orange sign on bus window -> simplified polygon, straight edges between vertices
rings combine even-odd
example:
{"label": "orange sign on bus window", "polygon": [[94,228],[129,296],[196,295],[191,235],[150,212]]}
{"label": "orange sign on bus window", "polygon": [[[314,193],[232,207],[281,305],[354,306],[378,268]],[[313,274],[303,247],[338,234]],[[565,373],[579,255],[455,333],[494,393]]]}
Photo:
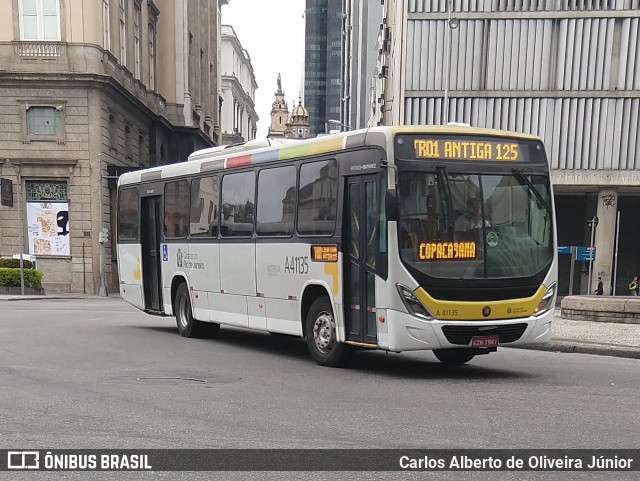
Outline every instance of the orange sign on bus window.
{"label": "orange sign on bus window", "polygon": [[463,259],[467,260],[476,258],[476,242],[470,241],[465,242],[428,242],[420,243],[418,247],[418,258],[421,260],[450,260]]}
{"label": "orange sign on bus window", "polygon": [[328,262],[338,262],[338,245],[311,245],[311,258],[313,261]]}
{"label": "orange sign on bus window", "polygon": [[416,138],[414,141],[415,158],[438,159],[451,159],[474,160],[501,161],[519,161],[521,157],[520,147],[518,143],[505,141],[442,139],[424,139]]}

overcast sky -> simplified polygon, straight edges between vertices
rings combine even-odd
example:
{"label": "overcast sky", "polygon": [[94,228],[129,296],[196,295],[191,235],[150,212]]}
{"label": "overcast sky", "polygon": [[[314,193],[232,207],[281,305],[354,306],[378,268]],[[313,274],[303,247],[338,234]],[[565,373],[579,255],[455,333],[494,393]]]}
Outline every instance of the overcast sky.
{"label": "overcast sky", "polygon": [[305,26],[303,17],[305,4],[305,0],[229,0],[229,4],[222,7],[222,23],[233,27],[243,47],[249,54],[258,86],[255,100],[257,113],[259,117],[257,134],[257,138],[265,138],[270,122],[270,112],[277,88],[277,74],[281,74],[283,91],[290,110],[292,101],[297,101],[303,87],[304,59],[304,34]]}

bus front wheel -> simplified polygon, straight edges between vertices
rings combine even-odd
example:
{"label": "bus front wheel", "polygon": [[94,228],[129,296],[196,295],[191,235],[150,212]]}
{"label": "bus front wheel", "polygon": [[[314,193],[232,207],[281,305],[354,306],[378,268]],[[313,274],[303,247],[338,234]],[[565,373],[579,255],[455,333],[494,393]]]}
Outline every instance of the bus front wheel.
{"label": "bus front wheel", "polygon": [[452,365],[461,365],[466,363],[470,361],[475,357],[475,353],[467,349],[439,349],[433,351],[436,358],[441,362],[445,364]]}
{"label": "bus front wheel", "polygon": [[181,283],[176,291],[174,303],[177,326],[180,334],[184,337],[191,338],[207,336],[212,337],[218,334],[220,328],[220,324],[199,321],[193,318],[190,296],[186,283]]}
{"label": "bus front wheel", "polygon": [[323,366],[336,367],[343,365],[348,359],[352,351],[351,346],[338,342],[337,337],[335,318],[330,301],[327,297],[322,297],[315,300],[311,306],[307,315],[306,326],[306,340],[308,349],[311,356],[314,361]]}

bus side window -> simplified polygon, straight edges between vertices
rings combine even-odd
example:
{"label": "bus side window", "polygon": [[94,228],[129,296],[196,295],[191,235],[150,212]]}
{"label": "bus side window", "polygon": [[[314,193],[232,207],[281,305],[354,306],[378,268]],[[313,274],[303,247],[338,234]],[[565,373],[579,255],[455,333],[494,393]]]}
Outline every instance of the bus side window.
{"label": "bus side window", "polygon": [[191,204],[190,235],[193,237],[217,237],[218,231],[219,177],[215,175],[213,176],[193,180],[191,186]]}
{"label": "bus side window", "polygon": [[255,203],[255,173],[252,171],[231,174],[227,174],[223,177],[222,186],[221,232],[222,237],[249,237],[253,235],[253,227]]}
{"label": "bus side window", "polygon": [[117,234],[119,240],[137,240],[138,236],[139,218],[139,205],[137,188],[128,188],[120,190],[118,198],[118,213]]}
{"label": "bus side window", "polygon": [[296,199],[296,169],[294,165],[261,170],[258,179],[257,222],[256,226],[258,235],[263,236],[289,236],[293,234],[294,210]]}
{"label": "bus side window", "polygon": [[306,163],[300,167],[300,178],[298,200],[298,233],[305,235],[332,235],[335,229],[337,203],[338,171],[336,159],[321,161]]}
{"label": "bus side window", "polygon": [[165,238],[186,238],[189,228],[189,185],[187,179],[173,182],[166,182],[164,192],[164,234]]}

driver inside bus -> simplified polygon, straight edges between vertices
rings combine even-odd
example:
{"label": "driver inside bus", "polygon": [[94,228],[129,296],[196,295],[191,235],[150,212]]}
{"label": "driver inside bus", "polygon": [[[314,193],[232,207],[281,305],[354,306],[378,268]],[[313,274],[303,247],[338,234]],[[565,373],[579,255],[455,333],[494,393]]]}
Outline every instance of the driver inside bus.
{"label": "driver inside bus", "polygon": [[456,219],[455,226],[455,232],[463,232],[491,225],[485,219],[483,223],[482,210],[482,204],[480,200],[476,198],[472,198],[467,200],[465,212]]}

